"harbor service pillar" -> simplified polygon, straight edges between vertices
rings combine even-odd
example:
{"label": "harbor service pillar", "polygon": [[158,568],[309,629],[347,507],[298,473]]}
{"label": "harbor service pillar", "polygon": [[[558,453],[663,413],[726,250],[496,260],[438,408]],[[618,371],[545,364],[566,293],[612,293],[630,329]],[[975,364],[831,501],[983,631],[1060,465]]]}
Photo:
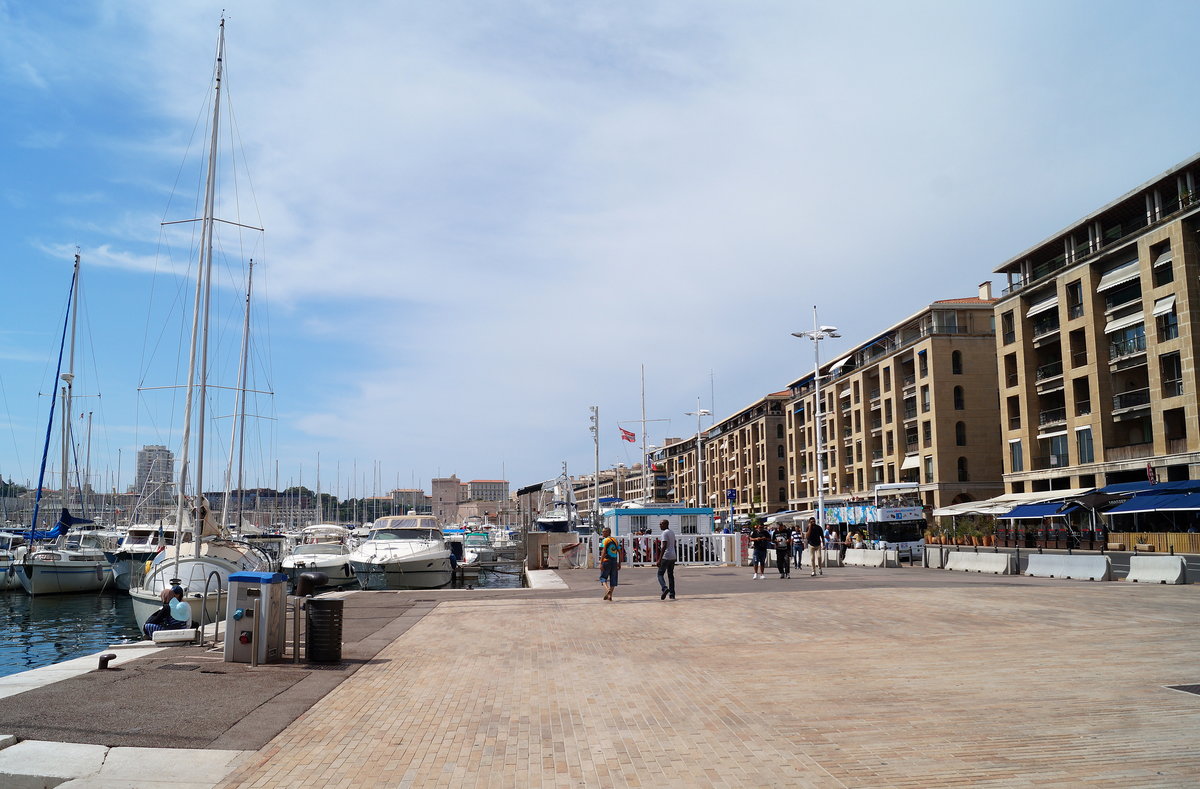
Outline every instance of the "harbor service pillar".
{"label": "harbor service pillar", "polygon": [[279,573],[251,572],[230,573],[225,628],[224,661],[244,663],[276,663],[282,660],[286,629],[285,576]]}

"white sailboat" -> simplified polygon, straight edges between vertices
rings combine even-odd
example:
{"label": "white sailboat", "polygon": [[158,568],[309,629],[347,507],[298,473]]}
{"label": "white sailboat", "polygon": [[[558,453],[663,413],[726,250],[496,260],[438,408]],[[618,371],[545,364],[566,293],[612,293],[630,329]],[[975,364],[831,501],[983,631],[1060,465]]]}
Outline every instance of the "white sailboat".
{"label": "white sailboat", "polygon": [[[224,526],[216,523],[203,490],[206,396],[208,388],[209,316],[213,278],[213,241],[216,173],[220,119],[221,82],[225,51],[224,22],[222,18],[219,32],[214,82],[212,127],[206,175],[200,249],[195,268],[196,276],[178,488],[177,523],[190,524],[194,539],[186,552],[177,540],[173,550],[159,554],[140,585],[130,589],[139,628],[150,614],[161,606],[160,594],[175,585],[183,586],[185,598],[207,599],[207,610],[202,613],[209,622],[222,616],[229,575],[237,572],[266,570],[270,565],[269,558],[245,543],[231,539]],[[196,460],[193,480],[190,462],[193,422],[196,427]],[[201,616],[200,606],[192,605],[194,619]]]}

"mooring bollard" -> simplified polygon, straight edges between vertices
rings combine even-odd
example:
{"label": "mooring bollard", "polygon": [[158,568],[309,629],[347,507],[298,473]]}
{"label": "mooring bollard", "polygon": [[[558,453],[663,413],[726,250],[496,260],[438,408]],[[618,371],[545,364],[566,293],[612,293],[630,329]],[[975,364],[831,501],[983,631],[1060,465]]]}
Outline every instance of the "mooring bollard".
{"label": "mooring bollard", "polygon": [[98,670],[108,670],[108,664],[118,656],[113,653],[106,653],[99,656]]}

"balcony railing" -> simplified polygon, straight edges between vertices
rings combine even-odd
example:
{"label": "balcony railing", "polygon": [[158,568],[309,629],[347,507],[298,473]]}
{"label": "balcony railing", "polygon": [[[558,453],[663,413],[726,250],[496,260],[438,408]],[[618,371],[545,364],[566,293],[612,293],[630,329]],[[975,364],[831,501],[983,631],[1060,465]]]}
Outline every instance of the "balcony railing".
{"label": "balcony railing", "polygon": [[902,377],[902,386],[905,388],[912,386],[914,386],[916,382],[916,378],[915,374],[909,374]]}
{"label": "balcony railing", "polygon": [[915,405],[910,406],[906,406],[903,411],[903,418],[906,420],[916,418],[917,414],[917,409]]}
{"label": "balcony railing", "polygon": [[1164,397],[1172,397],[1181,396],[1184,392],[1183,379],[1171,379],[1169,380],[1164,380],[1162,385]]}
{"label": "balcony railing", "polygon": [[1077,416],[1090,415],[1092,412],[1092,408],[1090,400],[1084,400],[1075,402],[1075,413]]}
{"label": "balcony railing", "polygon": [[880,430],[882,427],[882,419],[875,419],[870,422],[870,430]]}
{"label": "balcony railing", "polygon": [[906,440],[906,453],[910,454],[914,454],[918,451],[919,447],[919,443],[918,439],[914,438],[910,440]]}
{"label": "balcony railing", "polygon": [[1086,350],[1072,351],[1072,367],[1078,367],[1084,365],[1088,359],[1088,354]]}
{"label": "balcony railing", "polygon": [[1066,421],[1066,408],[1058,408],[1045,411],[1039,413],[1039,425],[1042,426]]}
{"label": "balcony railing", "polygon": [[1051,378],[1061,376],[1063,372],[1063,365],[1061,360],[1038,367],[1036,370],[1036,380],[1040,381]]}
{"label": "balcony railing", "polygon": [[1068,319],[1072,319],[1080,317],[1084,314],[1084,305],[1081,303],[1077,304],[1070,304],[1067,311]]}
{"label": "balcony railing", "polygon": [[1032,329],[1032,335],[1034,339],[1059,331],[1060,325],[1057,314],[1044,317],[1035,320]]}
{"label": "balcony railing", "polygon": [[883,456],[883,451],[878,449],[872,451],[872,460],[882,460]]}
{"label": "balcony railing", "polygon": [[1066,467],[1069,463],[1069,459],[1067,453],[1050,453],[1052,454],[1037,456],[1035,458],[1035,467],[1041,469]]}
{"label": "balcony railing", "polygon": [[1016,386],[1019,382],[1019,378],[1018,374],[1014,372],[1015,373],[1008,373],[1006,378],[1007,386],[1010,387]]}
{"label": "balcony railing", "polygon": [[1021,425],[1021,416],[1009,416],[1009,429],[1014,430],[1019,429]]}
{"label": "balcony railing", "polygon": [[879,399],[880,395],[880,389],[877,387],[870,390],[869,395],[869,400],[873,401]]}
{"label": "balcony railing", "polygon": [[1015,340],[1015,331],[1011,330],[1003,331],[1003,342],[1005,345],[1013,343]]}
{"label": "balcony railing", "polygon": [[1110,361],[1114,361],[1123,358],[1141,353],[1146,350],[1146,341],[1145,334],[1141,333],[1116,342],[1110,343],[1109,352]]}
{"label": "balcony railing", "polygon": [[1144,389],[1132,390],[1114,395],[1113,400],[1113,406],[1114,410],[1118,410],[1145,406],[1150,403],[1150,388],[1142,388]]}
{"label": "balcony railing", "polygon": [[1109,447],[1105,449],[1105,461],[1115,461],[1137,459],[1145,457],[1149,457],[1153,455],[1154,446],[1152,442],[1113,447]]}

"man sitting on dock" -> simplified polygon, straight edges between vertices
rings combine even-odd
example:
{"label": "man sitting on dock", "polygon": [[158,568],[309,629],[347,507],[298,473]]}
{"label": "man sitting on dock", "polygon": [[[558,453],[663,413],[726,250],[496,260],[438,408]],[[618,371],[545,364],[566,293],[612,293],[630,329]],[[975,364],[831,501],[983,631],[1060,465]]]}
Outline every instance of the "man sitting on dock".
{"label": "man sitting on dock", "polygon": [[183,629],[191,626],[191,612],[190,605],[182,600],[184,592],[181,586],[176,585],[162,591],[160,595],[163,605],[149,616],[143,630],[147,638],[153,639],[153,633],[162,630],[172,630]]}

